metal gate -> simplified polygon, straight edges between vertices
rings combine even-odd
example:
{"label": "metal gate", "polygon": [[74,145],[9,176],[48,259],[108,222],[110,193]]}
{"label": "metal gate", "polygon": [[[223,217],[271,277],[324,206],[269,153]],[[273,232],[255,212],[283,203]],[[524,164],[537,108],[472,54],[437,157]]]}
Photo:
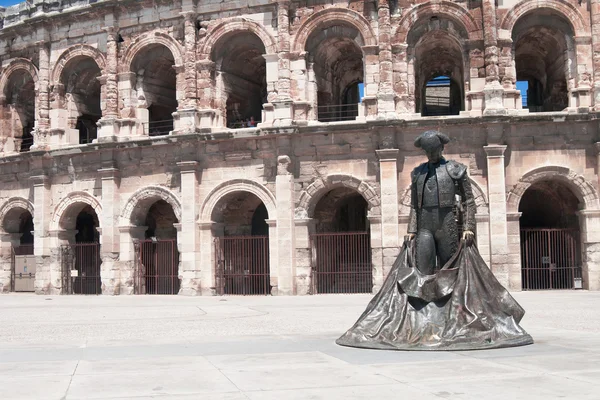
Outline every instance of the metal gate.
{"label": "metal gate", "polygon": [[236,236],[215,238],[217,292],[221,295],[271,295],[269,256],[269,236]]}
{"label": "metal gate", "polygon": [[522,280],[523,290],[541,290],[581,288],[582,280],[579,247],[578,243],[579,231],[570,229],[521,229],[521,238]]}
{"label": "metal gate", "polygon": [[76,243],[61,246],[62,286],[62,294],[68,294],[98,295],[102,293],[100,270],[101,263],[99,243]]}
{"label": "metal gate", "polygon": [[177,247],[177,241],[174,239],[170,240],[145,240],[135,242],[135,251],[134,292],[136,294],[167,295],[171,295],[178,294],[180,289],[179,268],[179,253]]}
{"label": "metal gate", "polygon": [[18,292],[34,292],[34,286],[36,267],[36,262],[34,254],[34,245],[20,245],[19,246],[13,247],[11,253],[11,291]]}
{"label": "metal gate", "polygon": [[372,270],[370,236],[368,232],[351,232],[347,233],[323,233],[311,235],[311,248],[312,252],[311,285],[313,294],[330,293],[371,293],[373,285],[372,278]]}

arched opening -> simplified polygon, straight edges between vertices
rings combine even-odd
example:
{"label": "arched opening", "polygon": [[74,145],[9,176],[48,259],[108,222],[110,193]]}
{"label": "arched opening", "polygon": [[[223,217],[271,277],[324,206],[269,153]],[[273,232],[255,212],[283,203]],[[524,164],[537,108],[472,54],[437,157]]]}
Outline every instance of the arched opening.
{"label": "arched opening", "polygon": [[236,32],[221,40],[214,47],[212,58],[217,66],[217,78],[218,98],[226,127],[233,128],[253,127],[262,120],[263,104],[268,102],[267,93],[265,46],[258,36],[250,32]]}
{"label": "arched opening", "polygon": [[34,254],[33,218],[29,210],[19,207],[14,207],[5,216],[2,227],[4,231],[10,235],[11,275],[11,280],[10,285],[11,291],[18,292],[33,292],[35,278],[36,266]]}
{"label": "arched opening", "polygon": [[568,97],[569,83],[573,75],[570,70],[570,65],[576,65],[574,58],[573,31],[568,21],[563,17],[551,9],[539,9],[520,18],[515,25],[512,34],[514,54],[518,86],[527,98],[525,106],[532,112],[538,112],[561,111],[568,107]]}
{"label": "arched opening", "polygon": [[363,40],[355,27],[335,25],[321,30],[317,30],[310,35],[306,43],[306,47],[313,70],[316,82],[317,98],[317,116],[319,121],[326,122],[353,120],[358,116],[358,106],[361,101],[361,92],[364,76],[364,70],[363,53],[359,43]]}
{"label": "arched opening", "polygon": [[101,84],[99,78],[101,75],[101,70],[97,64],[92,58],[85,56],[79,56],[72,59],[67,63],[62,72],[60,82],[63,86],[64,90],[64,106],[67,111],[67,127],[69,135],[69,142],[74,143],[85,144],[92,143],[97,137],[97,122],[102,117],[101,102]]}
{"label": "arched opening", "polygon": [[97,295],[102,293],[100,246],[99,221],[97,213],[90,205],[83,203],[75,203],[65,211],[66,215],[62,218],[60,226],[67,235],[68,244],[64,244],[61,248],[61,255],[63,282],[63,292],[69,294]]}
{"label": "arched opening", "polygon": [[23,69],[18,69],[11,74],[6,85],[4,94],[6,101],[4,108],[4,116],[3,121],[4,127],[3,132],[11,137],[13,141],[13,148],[5,149],[10,151],[23,152],[28,151],[33,144],[33,137],[32,132],[34,128],[35,118],[35,105],[36,101],[35,92],[35,83],[30,73]]}
{"label": "arched opening", "polygon": [[519,210],[522,214],[520,219],[521,237],[522,280],[523,290],[560,289],[571,289],[581,283],[581,249],[579,220],[577,214],[580,202],[570,189],[562,182],[555,180],[543,180],[535,183],[526,190],[519,203]]}
{"label": "arched opening", "polygon": [[315,262],[312,279],[313,293],[371,293],[373,285],[369,225],[367,217],[368,209],[368,204],[364,198],[352,188],[340,187],[332,190],[325,194],[316,205],[314,212],[315,227],[316,233],[312,235],[312,249],[314,253],[313,258]]}
{"label": "arched opening", "polygon": [[408,38],[409,42],[409,57],[413,63],[415,80],[415,98],[416,112],[426,116],[458,115],[464,108],[465,69],[462,44],[459,38],[461,34],[451,22],[444,20],[432,19],[429,23],[411,31]]}
{"label": "arched opening", "polygon": [[269,254],[269,228],[267,221],[269,217],[267,208],[257,196],[249,192],[239,191],[224,196],[215,207],[212,213],[212,221],[218,224],[220,232],[216,232],[218,236],[216,250],[216,264],[217,284],[219,293],[223,295],[266,295],[271,294]]}
{"label": "arched opening", "polygon": [[131,70],[136,76],[135,87],[138,109],[138,117],[142,122],[145,134],[152,136],[168,135],[174,128],[173,115],[178,106],[176,84],[177,73],[174,67],[175,61],[172,52],[162,44],[154,44],[146,47],[135,56],[131,64]]}
{"label": "arched opening", "polygon": [[135,293],[140,294],[167,295],[178,294],[180,289],[179,268],[179,254],[177,240],[177,231],[176,226],[178,220],[172,206],[164,200],[158,200],[150,205],[145,217],[145,239],[138,242],[137,255],[138,264],[135,273]]}

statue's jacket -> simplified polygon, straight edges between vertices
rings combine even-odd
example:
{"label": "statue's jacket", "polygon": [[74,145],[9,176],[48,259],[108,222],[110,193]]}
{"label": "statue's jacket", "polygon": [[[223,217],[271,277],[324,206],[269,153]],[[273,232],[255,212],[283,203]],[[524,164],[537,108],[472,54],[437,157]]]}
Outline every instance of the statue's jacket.
{"label": "statue's jacket", "polygon": [[[438,207],[443,208],[449,208],[458,207],[457,212],[461,212],[463,226],[463,230],[475,231],[475,218],[476,206],[471,184],[467,172],[467,166],[458,162],[441,158],[435,170],[437,180],[438,200]],[[420,165],[413,170],[411,174],[411,206],[408,230],[408,233],[416,233],[418,230],[418,212],[423,206],[423,195],[425,182],[429,168],[427,162]],[[461,197],[457,203],[457,195]]]}

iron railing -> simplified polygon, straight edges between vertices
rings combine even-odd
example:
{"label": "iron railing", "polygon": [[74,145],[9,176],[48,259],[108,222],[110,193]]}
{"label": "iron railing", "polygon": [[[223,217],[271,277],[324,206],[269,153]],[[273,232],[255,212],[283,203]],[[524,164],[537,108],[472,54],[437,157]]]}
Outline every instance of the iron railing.
{"label": "iron railing", "polygon": [[174,123],[172,119],[168,120],[154,121],[143,123],[144,133],[151,137],[158,136],[162,136],[169,135],[174,129]]}
{"label": "iron railing", "polygon": [[136,263],[134,274],[134,294],[171,295],[178,294],[180,289],[179,268],[179,253],[177,247],[177,242],[174,238],[165,240],[145,240],[135,242]]}
{"label": "iron railing", "polygon": [[25,136],[27,137],[20,138],[20,141],[19,152],[28,152],[33,144],[34,140],[33,136]]}
{"label": "iron railing", "polygon": [[312,263],[311,274],[311,292],[315,294],[336,293],[371,293],[373,285],[370,240],[369,232],[345,232],[343,233],[321,233],[311,235]]}
{"label": "iron railing", "polygon": [[[99,243],[75,243],[61,246],[62,281],[63,283],[63,294],[71,294],[98,295],[102,293],[102,289],[100,269],[101,263]],[[76,271],[75,275],[71,271]]]}
{"label": "iron railing", "polygon": [[318,121],[323,122],[334,122],[355,120],[358,115],[358,110],[359,104],[340,104],[338,105],[326,105],[317,107],[318,117]]}
{"label": "iron railing", "polygon": [[576,287],[576,282],[581,283],[582,273],[581,269],[578,239],[579,231],[571,229],[521,229],[522,282],[523,290],[537,290],[572,289]]}
{"label": "iron railing", "polygon": [[269,256],[269,236],[232,236],[230,237],[221,237],[215,239],[217,282],[218,294],[223,295],[271,295]]}

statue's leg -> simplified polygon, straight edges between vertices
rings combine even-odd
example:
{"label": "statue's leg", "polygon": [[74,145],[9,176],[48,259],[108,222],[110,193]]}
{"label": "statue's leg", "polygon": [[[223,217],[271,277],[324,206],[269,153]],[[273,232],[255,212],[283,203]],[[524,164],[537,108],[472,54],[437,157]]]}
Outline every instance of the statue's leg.
{"label": "statue's leg", "polygon": [[440,258],[440,267],[443,267],[452,257],[457,251],[459,242],[458,227],[454,217],[454,213],[450,210],[443,215],[439,215],[442,222],[440,229],[437,230],[435,234],[435,241],[437,246],[438,254]]}
{"label": "statue's leg", "polygon": [[420,272],[427,275],[431,275],[435,272],[436,260],[436,249],[434,236],[431,231],[425,229],[421,229],[417,232],[416,241],[416,257],[417,267]]}

